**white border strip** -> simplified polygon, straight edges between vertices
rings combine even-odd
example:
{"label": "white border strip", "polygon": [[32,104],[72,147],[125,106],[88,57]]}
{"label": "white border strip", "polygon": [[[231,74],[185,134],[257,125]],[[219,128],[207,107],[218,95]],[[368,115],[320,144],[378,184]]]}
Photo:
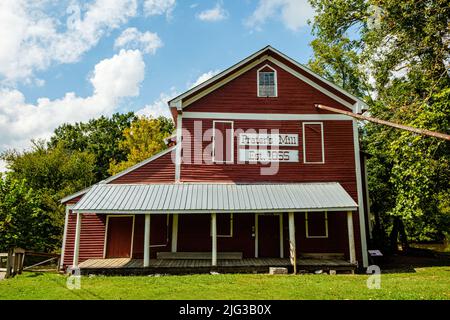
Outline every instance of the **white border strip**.
{"label": "white border strip", "polygon": [[330,120],[328,121],[341,120],[350,121],[353,119],[350,117],[345,115],[327,114],[286,114],[264,113],[232,113],[210,112],[183,112],[183,117],[187,119],[221,119],[244,120],[290,120],[313,121],[323,121]]}
{"label": "white border strip", "polygon": [[64,264],[65,254],[65,249],[67,241],[67,235],[69,218],[70,210],[76,205],[72,204],[68,204],[67,206],[66,204],[65,215],[65,221],[63,235],[63,240],[61,252],[60,264],[59,268],[61,269],[62,268]]}
{"label": "white border strip", "polygon": [[[329,212],[334,211],[338,212],[341,211],[355,211],[359,209],[356,205],[351,207],[308,208],[291,209],[293,208],[275,209],[255,209],[235,210],[237,209],[223,210],[212,209],[206,210],[180,210],[182,209],[174,210],[152,210],[151,214],[198,214],[221,213],[272,213],[295,212],[321,212],[325,211]],[[72,211],[75,213],[81,213],[113,214],[147,214],[149,210],[117,210],[111,209],[97,210],[77,209]]]}
{"label": "white border strip", "polygon": [[359,213],[359,227],[360,231],[361,247],[363,263],[363,267],[368,267],[368,254],[367,250],[366,229],[365,217],[363,201],[362,179],[360,158],[359,139],[359,135],[358,130],[357,123],[356,119],[353,119],[353,130],[354,144],[355,164],[356,174],[357,190]]}

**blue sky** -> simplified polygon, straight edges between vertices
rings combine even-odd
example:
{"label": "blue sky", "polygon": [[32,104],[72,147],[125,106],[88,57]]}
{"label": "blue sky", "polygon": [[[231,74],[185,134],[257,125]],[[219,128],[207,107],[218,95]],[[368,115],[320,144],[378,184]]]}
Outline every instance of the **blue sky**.
{"label": "blue sky", "polygon": [[30,139],[48,138],[56,126],[66,122],[85,121],[93,117],[132,110],[140,114],[152,115],[167,114],[165,102],[174,95],[232,65],[256,51],[269,44],[302,63],[306,63],[313,53],[308,43],[312,40],[311,30],[306,21],[314,15],[306,0],[234,0],[212,1],[180,0],[93,0],[89,1],[25,0],[1,0],[0,5],[0,152],[7,149],[28,147]]}

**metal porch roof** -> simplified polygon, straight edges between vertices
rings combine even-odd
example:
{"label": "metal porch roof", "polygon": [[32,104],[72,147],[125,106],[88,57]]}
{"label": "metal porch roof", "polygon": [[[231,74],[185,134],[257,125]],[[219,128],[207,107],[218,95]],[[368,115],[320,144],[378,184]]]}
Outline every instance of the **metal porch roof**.
{"label": "metal porch roof", "polygon": [[357,210],[357,204],[338,182],[328,183],[302,183],[280,184],[195,184],[191,183],[181,184],[102,184],[94,185],[73,208],[73,212],[92,213],[134,213],[138,214],[149,213],[199,213],[222,212],[248,212],[327,211]]}

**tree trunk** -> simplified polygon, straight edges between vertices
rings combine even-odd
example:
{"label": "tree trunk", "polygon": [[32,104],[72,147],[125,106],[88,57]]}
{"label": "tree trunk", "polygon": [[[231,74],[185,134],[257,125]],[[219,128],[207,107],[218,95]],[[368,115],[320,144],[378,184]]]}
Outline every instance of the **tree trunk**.
{"label": "tree trunk", "polygon": [[389,238],[390,240],[390,248],[393,253],[397,253],[398,251],[398,232],[399,234],[398,227],[398,218],[396,217],[394,217],[393,223],[393,227],[390,234]]}
{"label": "tree trunk", "polygon": [[402,247],[402,251],[407,251],[409,247],[408,240],[407,242],[407,237],[404,224],[401,218],[399,217],[394,217],[393,226],[393,228],[390,235],[390,245],[391,249],[394,253],[398,252],[398,242],[400,241]]}
{"label": "tree trunk", "polygon": [[400,218],[398,218],[399,222],[399,230],[398,228],[399,234],[399,239],[402,246],[402,250],[405,252],[407,252],[409,248],[409,245],[405,228],[405,226],[402,219]]}

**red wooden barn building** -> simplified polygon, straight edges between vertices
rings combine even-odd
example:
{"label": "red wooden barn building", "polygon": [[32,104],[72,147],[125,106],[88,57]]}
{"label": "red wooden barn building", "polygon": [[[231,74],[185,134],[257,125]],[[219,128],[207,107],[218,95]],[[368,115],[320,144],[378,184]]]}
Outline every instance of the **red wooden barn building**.
{"label": "red wooden barn building", "polygon": [[365,106],[362,101],[273,48],[269,45],[212,78],[171,100],[168,104],[176,126],[176,134],[168,140],[168,149],[120,173],[62,200],[67,205],[61,265],[88,269],[129,268],[146,271],[167,267],[217,269],[291,265],[295,260],[300,269],[322,265],[337,268],[341,266],[366,267],[368,263],[366,239],[369,230],[363,160],[360,156],[357,124],[351,117],[316,109],[315,103],[358,113]]}

